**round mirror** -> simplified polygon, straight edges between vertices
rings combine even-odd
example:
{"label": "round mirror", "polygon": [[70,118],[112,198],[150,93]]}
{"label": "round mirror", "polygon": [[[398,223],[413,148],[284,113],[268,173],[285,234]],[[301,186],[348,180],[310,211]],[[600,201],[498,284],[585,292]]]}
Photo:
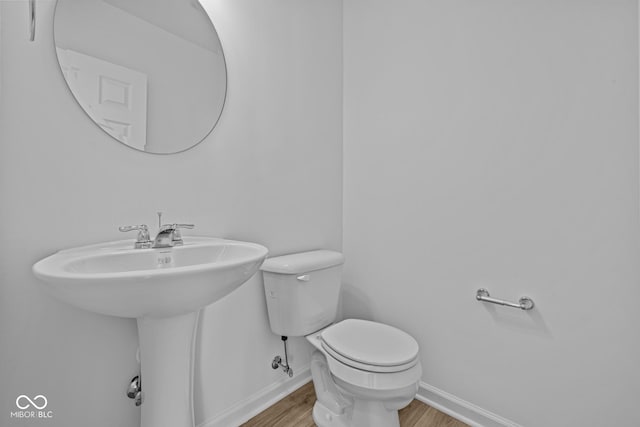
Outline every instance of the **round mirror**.
{"label": "round mirror", "polygon": [[137,150],[152,153],[174,153],[186,150],[201,142],[214,128],[223,109],[227,84],[226,67],[221,44],[210,18],[198,0],[58,0],[54,21],[54,40],[59,64],[68,86],[76,100],[94,122],[115,139]]}

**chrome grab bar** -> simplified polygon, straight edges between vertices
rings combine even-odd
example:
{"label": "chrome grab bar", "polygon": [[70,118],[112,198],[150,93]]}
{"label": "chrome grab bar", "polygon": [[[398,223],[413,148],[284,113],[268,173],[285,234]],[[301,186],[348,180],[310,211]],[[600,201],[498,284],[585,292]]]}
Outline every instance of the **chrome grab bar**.
{"label": "chrome grab bar", "polygon": [[486,289],[482,288],[477,290],[476,297],[477,300],[480,301],[492,303],[510,307],[519,308],[523,310],[530,310],[534,307],[534,303],[532,299],[528,297],[524,296],[519,299],[518,303],[514,303],[490,297],[489,293]]}

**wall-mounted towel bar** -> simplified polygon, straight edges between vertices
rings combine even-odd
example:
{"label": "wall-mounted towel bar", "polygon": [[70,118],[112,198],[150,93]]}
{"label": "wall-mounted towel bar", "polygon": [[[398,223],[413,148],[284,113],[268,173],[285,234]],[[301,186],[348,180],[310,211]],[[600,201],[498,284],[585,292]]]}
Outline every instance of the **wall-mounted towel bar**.
{"label": "wall-mounted towel bar", "polygon": [[485,289],[482,288],[477,290],[476,297],[477,300],[516,308],[519,308],[523,310],[529,310],[534,307],[534,303],[532,299],[528,297],[524,296],[519,299],[518,303],[514,303],[490,297],[489,292]]}

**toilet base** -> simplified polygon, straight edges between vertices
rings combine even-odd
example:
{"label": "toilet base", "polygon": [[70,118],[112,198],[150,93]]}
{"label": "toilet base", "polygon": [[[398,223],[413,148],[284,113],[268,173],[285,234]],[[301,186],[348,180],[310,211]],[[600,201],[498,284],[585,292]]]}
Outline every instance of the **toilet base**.
{"label": "toilet base", "polygon": [[385,407],[384,402],[363,400],[355,400],[352,414],[351,427],[400,427],[398,412],[397,410],[389,410]]}
{"label": "toilet base", "polygon": [[417,391],[417,383],[393,390],[383,391],[362,388],[342,381],[331,374],[327,362],[326,356],[320,351],[316,351],[312,354],[311,367],[312,377],[317,400],[313,408],[313,418],[318,427],[399,427],[398,410],[410,403]]}
{"label": "toilet base", "polygon": [[314,405],[312,414],[315,424],[319,427],[350,427],[349,422],[351,418],[350,411],[346,411],[341,414],[336,414],[331,411],[319,401],[316,401]]}
{"label": "toilet base", "polygon": [[385,406],[383,402],[362,400],[355,400],[354,405],[342,414],[335,414],[318,401],[314,404],[313,411],[313,419],[318,427],[400,427],[398,412],[397,410],[388,410]]}

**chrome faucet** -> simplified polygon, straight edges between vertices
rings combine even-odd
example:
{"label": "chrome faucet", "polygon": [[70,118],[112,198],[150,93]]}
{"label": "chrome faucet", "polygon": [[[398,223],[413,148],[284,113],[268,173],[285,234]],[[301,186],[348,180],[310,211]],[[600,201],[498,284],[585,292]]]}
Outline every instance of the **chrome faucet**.
{"label": "chrome faucet", "polygon": [[155,239],[152,248],[164,248],[176,246],[184,244],[181,235],[180,229],[193,229],[195,225],[191,224],[166,224],[161,226]]}
{"label": "chrome faucet", "polygon": [[180,229],[193,229],[195,224],[176,224],[178,223],[160,225],[162,213],[158,211],[159,226],[159,230],[153,242],[151,241],[148,226],[144,224],[131,226],[120,226],[118,231],[125,232],[137,230],[138,234],[134,247],[137,249],[160,248],[166,248],[183,245],[182,235],[181,234]]}

